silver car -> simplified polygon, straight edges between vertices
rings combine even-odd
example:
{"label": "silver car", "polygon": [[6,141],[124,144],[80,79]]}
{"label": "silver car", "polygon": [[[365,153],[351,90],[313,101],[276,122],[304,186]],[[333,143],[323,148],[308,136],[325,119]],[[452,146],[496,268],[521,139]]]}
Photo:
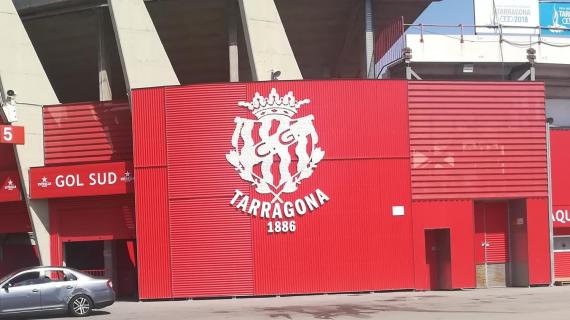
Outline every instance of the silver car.
{"label": "silver car", "polygon": [[36,267],[16,271],[0,279],[0,318],[9,315],[28,315],[42,313],[69,313],[74,316],[80,317],[89,315],[93,309],[99,309],[113,304],[116,299],[111,280],[94,278],[77,270],[61,267]]}

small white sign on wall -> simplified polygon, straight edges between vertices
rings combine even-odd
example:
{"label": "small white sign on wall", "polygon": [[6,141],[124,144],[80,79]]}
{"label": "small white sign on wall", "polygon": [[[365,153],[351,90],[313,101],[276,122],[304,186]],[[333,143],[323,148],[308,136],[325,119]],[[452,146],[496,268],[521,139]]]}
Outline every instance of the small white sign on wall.
{"label": "small white sign on wall", "polygon": [[395,216],[403,216],[405,215],[405,211],[404,206],[392,206],[392,215]]}

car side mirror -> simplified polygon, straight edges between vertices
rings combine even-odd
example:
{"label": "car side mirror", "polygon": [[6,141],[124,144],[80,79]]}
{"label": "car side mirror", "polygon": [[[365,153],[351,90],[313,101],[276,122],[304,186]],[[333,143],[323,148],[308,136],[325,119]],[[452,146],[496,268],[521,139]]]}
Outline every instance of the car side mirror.
{"label": "car side mirror", "polygon": [[7,283],[3,285],[2,288],[3,289],[7,292],[8,292],[10,287],[11,287],[11,284],[9,283]]}

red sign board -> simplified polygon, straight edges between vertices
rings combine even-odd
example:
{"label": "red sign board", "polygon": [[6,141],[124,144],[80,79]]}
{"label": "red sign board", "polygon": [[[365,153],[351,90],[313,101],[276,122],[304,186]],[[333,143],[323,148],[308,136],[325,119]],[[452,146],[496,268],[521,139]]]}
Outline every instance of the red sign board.
{"label": "red sign board", "polygon": [[17,171],[0,171],[0,202],[18,201],[22,199],[21,194],[19,175]]}
{"label": "red sign board", "polygon": [[553,224],[555,228],[562,227],[570,227],[570,206],[560,206],[554,205],[552,214]]}
{"label": "red sign board", "polygon": [[24,144],[25,140],[24,127],[18,126],[0,125],[0,143],[13,144]]}
{"label": "red sign board", "polygon": [[30,195],[32,199],[56,198],[121,194],[132,193],[134,181],[133,166],[131,162],[114,162],[110,163],[102,163],[52,167],[30,168]]}

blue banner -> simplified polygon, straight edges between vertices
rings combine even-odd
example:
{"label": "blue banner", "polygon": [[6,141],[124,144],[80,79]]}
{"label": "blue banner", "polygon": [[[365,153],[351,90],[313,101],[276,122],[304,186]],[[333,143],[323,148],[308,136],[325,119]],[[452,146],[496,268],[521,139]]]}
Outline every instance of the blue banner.
{"label": "blue banner", "polygon": [[[570,29],[570,2],[540,2],[540,23],[541,27],[548,28],[565,28]],[[547,36],[570,36],[570,31],[565,30],[547,29],[542,29],[541,34]]]}

